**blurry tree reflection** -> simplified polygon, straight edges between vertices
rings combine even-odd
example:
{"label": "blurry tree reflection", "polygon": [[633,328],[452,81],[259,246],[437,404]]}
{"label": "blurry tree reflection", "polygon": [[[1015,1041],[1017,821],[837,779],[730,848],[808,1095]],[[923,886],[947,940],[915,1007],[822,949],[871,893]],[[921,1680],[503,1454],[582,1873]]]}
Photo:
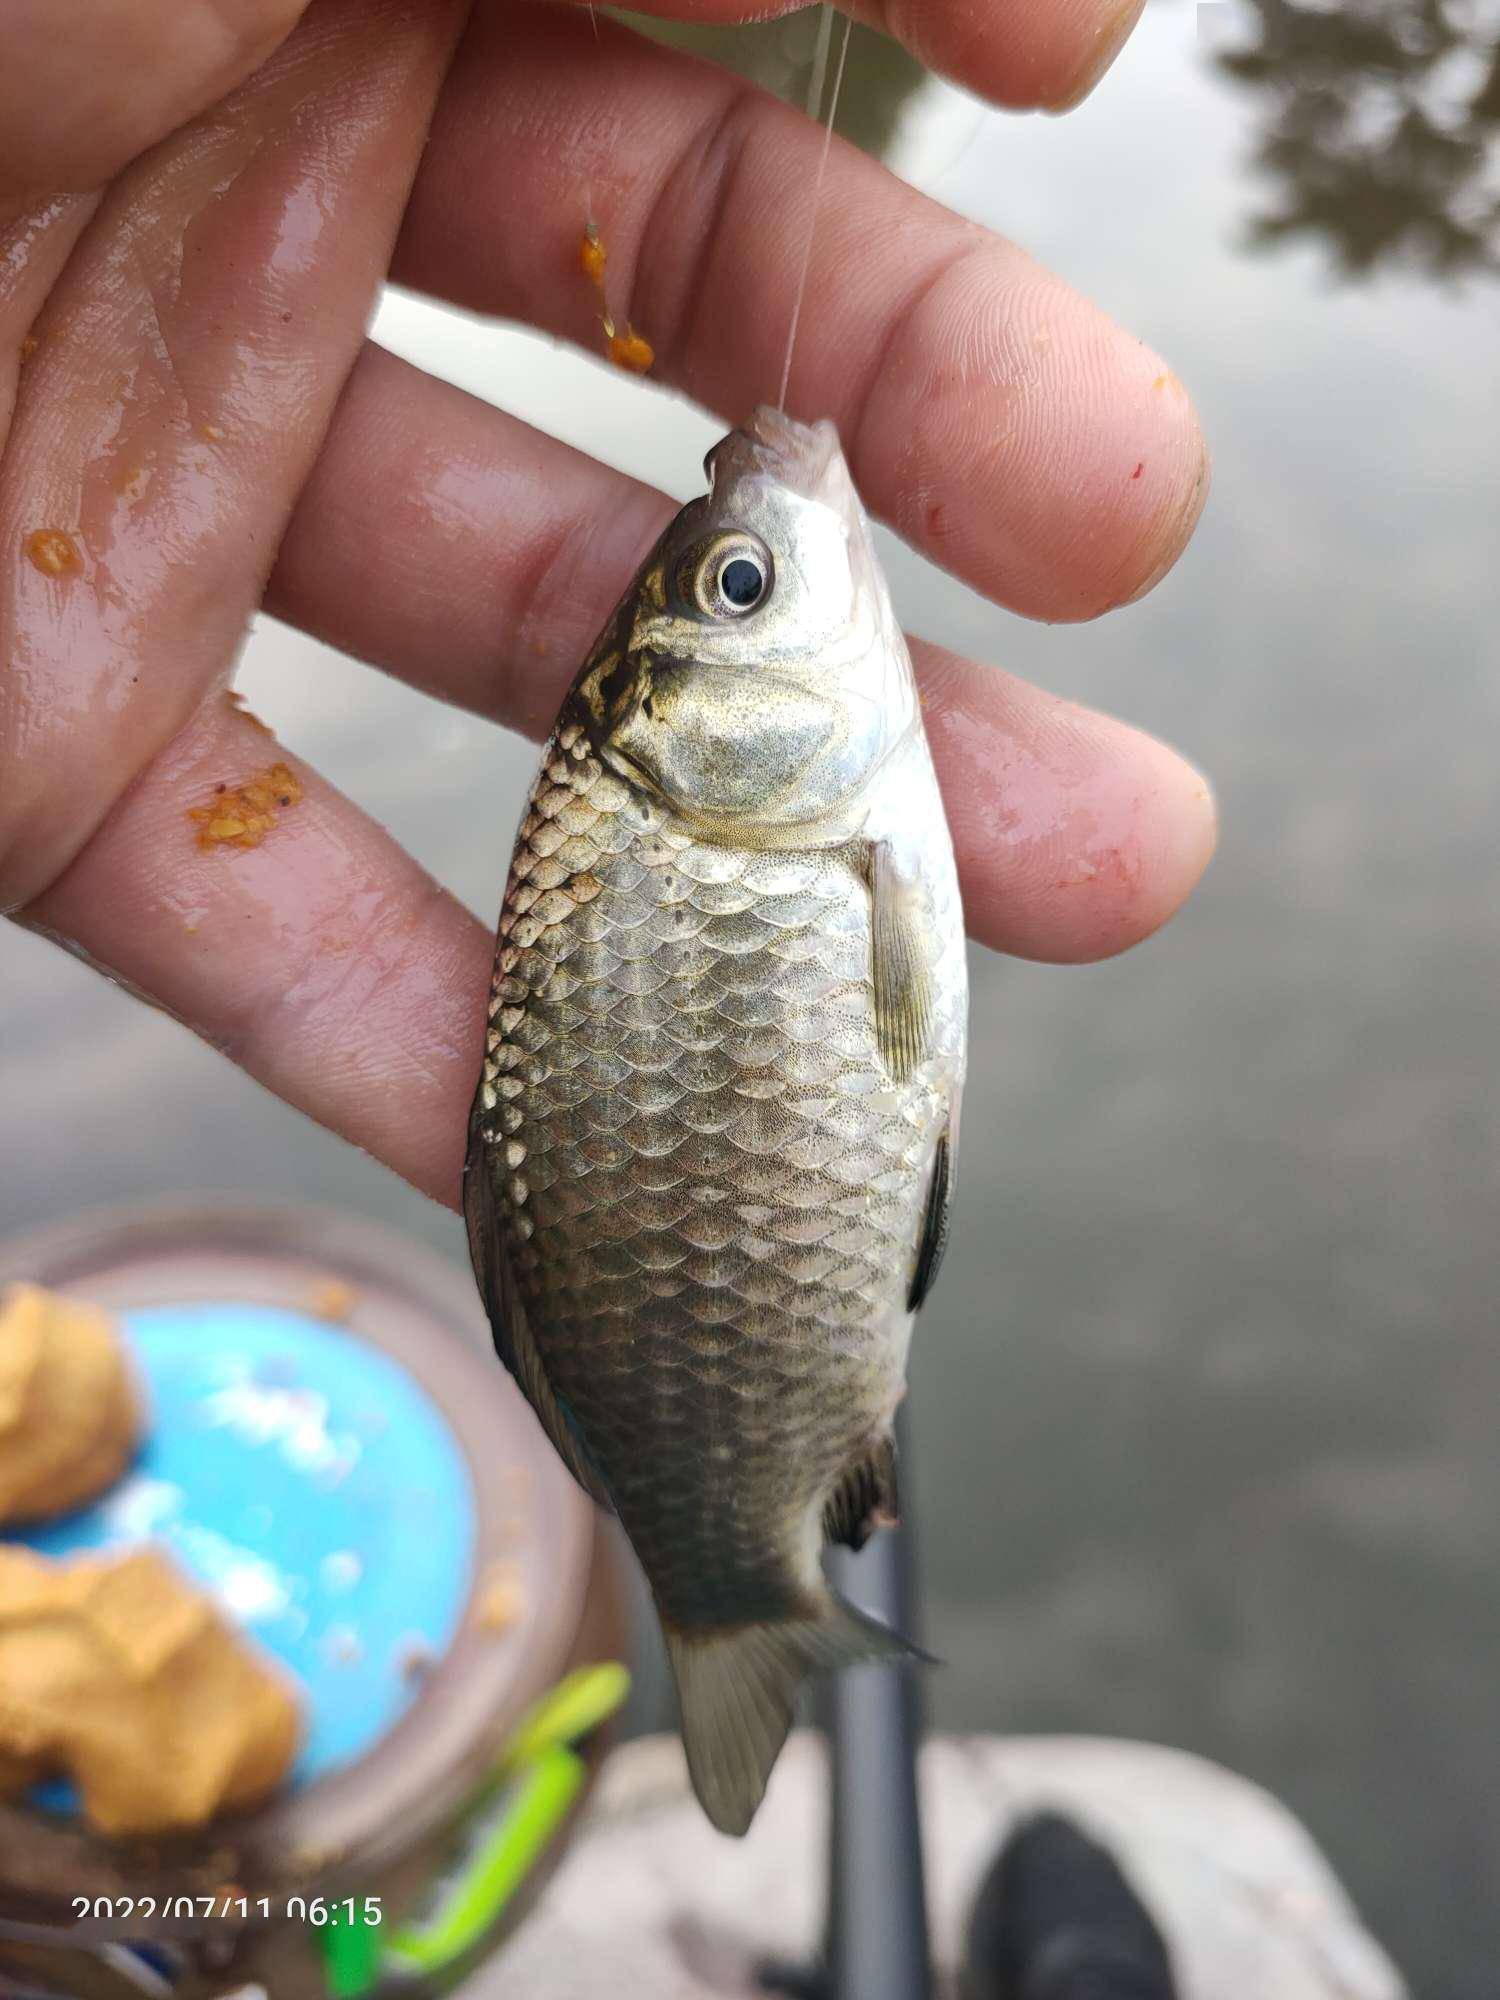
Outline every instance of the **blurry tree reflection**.
{"label": "blurry tree reflection", "polygon": [[1395,262],[1443,275],[1500,270],[1500,0],[1337,0],[1337,4],[1309,4],[1309,0],[1239,0],[1233,17],[1251,28],[1254,39],[1216,57],[1220,71],[1264,96],[1269,114],[1256,146],[1257,165],[1278,186],[1278,201],[1252,222],[1253,241],[1269,245],[1312,234],[1330,245],[1343,272],[1354,277]]}
{"label": "blurry tree reflection", "polygon": [[[1309,236],[1324,243],[1345,275],[1360,276],[1389,264],[1448,277],[1472,270],[1500,274],[1500,0],[1229,0],[1211,10],[1234,40],[1214,58],[1219,71],[1261,98],[1253,158],[1275,191],[1270,206],[1251,221],[1251,241],[1266,247]],[[786,18],[730,28],[632,18],[632,24],[686,49],[704,53],[795,103],[804,102],[814,62],[819,16],[811,9]],[[863,26],[855,29],[838,123],[840,131],[873,153],[883,153],[918,94],[925,72],[888,39]]]}

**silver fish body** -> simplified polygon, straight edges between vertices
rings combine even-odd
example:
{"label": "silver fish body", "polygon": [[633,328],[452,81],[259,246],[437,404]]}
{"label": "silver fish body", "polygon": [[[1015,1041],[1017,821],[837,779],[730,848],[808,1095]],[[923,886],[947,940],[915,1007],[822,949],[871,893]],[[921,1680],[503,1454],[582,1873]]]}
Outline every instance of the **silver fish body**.
{"label": "silver fish body", "polygon": [[909,661],[833,429],[763,411],[709,454],[710,492],[684,509],[651,553],[567,696],[528,803],[504,896],[482,1076],[472,1114],[464,1197],[474,1261],[501,1353],[580,1482],[621,1518],[655,1594],[679,1687],[690,1770],[709,1817],[732,1833],[750,1824],[807,1671],[902,1646],[835,1598],[819,1565],[825,1539],[858,1544],[896,1509],[891,1424],[902,1393],[913,1314],[931,1284],[947,1228],[964,1057],[966,991],[960,894]]}

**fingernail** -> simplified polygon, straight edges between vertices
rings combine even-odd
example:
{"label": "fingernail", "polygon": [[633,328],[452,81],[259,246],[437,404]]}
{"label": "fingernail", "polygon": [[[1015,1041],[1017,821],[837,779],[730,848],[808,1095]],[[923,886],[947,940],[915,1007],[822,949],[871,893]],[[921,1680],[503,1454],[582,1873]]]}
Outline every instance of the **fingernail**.
{"label": "fingernail", "polygon": [[1195,784],[1191,796],[1198,809],[1198,817],[1189,842],[1188,866],[1192,869],[1195,879],[1205,871],[1215,854],[1219,842],[1220,815],[1218,801],[1214,786],[1200,768],[1184,758]]}
{"label": "fingernail", "polygon": [[1207,776],[1176,747],[1162,745],[1170,764],[1163,772],[1163,797],[1159,803],[1160,877],[1164,906],[1162,921],[1186,901],[1209,868],[1218,847],[1220,822],[1216,791]]}
{"label": "fingernail", "polygon": [[1125,4],[1111,10],[1101,22],[1082,65],[1063,95],[1044,104],[1043,110],[1053,115],[1062,115],[1074,109],[1090,95],[1116,60],[1144,12],[1146,0],[1125,0]]}

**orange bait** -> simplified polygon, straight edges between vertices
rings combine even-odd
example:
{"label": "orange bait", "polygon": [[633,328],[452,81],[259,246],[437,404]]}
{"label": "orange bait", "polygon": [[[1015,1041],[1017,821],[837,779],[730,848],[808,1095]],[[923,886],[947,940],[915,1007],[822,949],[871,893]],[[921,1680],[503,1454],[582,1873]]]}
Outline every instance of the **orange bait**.
{"label": "orange bait", "polygon": [[59,578],[76,573],[82,568],[82,559],[77,545],[71,535],[59,528],[42,528],[25,537],[24,551],[34,567],[45,576]]}
{"label": "orange bait", "polygon": [[226,782],[215,786],[211,803],[188,809],[187,817],[197,826],[196,845],[206,853],[228,845],[243,849],[257,847],[266,833],[276,826],[279,811],[296,806],[303,796],[301,783],[287,765],[278,761],[257,777],[231,788]]}
{"label": "orange bait", "polygon": [[618,332],[606,321],[605,327],[608,359],[626,372],[645,374],[651,369],[655,358],[653,347],[647,340],[628,326],[623,334]]}
{"label": "orange bait", "polygon": [[585,277],[602,292],[608,252],[601,233],[596,223],[589,222],[586,226],[579,245],[579,262]]}
{"label": "orange bait", "polygon": [[[618,331],[608,311],[604,310],[601,314],[607,357],[614,365],[628,372],[644,375],[652,368],[656,356],[651,343],[627,324],[623,332]],[[585,226],[578,248],[579,265],[584,275],[599,293],[602,307],[605,299],[605,270],[608,258],[608,249],[602,232],[595,222],[589,221]]]}

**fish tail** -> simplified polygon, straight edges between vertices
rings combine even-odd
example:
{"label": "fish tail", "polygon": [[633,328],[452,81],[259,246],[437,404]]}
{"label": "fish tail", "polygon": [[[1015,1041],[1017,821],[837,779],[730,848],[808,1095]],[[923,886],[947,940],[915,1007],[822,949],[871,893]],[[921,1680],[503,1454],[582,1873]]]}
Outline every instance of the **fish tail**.
{"label": "fish tail", "polygon": [[719,1831],[739,1837],[749,1828],[791,1724],[797,1689],[809,1674],[871,1659],[926,1659],[910,1643],[826,1590],[805,1615],[769,1622],[688,1630],[664,1624],[666,1642],[679,1693],[682,1732],[690,1776],[705,1813]]}

